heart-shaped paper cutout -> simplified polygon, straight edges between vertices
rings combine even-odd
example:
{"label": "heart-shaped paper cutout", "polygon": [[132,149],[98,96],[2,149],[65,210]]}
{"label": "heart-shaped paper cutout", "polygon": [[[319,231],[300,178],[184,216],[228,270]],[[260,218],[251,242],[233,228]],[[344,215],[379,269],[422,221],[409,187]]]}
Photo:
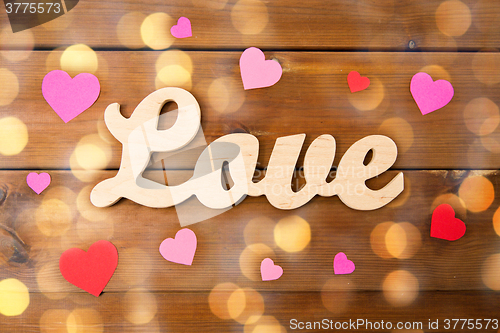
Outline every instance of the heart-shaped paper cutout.
{"label": "heart-shaped paper cutout", "polygon": [[42,84],[42,92],[43,96],[48,103],[64,122],[68,122],[92,106],[100,95],[100,87],[99,80],[93,74],[85,73],[79,74],[72,79],[67,73],[61,70],[55,70],[48,73],[44,78]]}
{"label": "heart-shaped paper cutout", "polygon": [[422,114],[424,115],[439,109],[445,106],[450,102],[454,95],[454,90],[452,85],[449,81],[443,80],[438,80],[434,82],[431,76],[427,73],[419,72],[412,77],[410,88],[411,93]]}
{"label": "heart-shaped paper cutout", "polygon": [[364,90],[370,85],[370,81],[368,77],[363,77],[356,71],[351,71],[348,75],[347,77],[348,85],[350,89],[351,93],[352,93]]}
{"label": "heart-shaped paper cutout", "polygon": [[459,219],[455,217],[455,212],[453,208],[448,204],[442,204],[434,209],[432,217],[431,226],[430,236],[436,238],[452,241],[459,239],[465,234],[466,230],[466,226],[464,222]]}
{"label": "heart-shaped paper cutout", "polygon": [[347,257],[343,252],[339,252],[334,258],[334,264],[333,262],[334,269],[334,273],[338,275],[341,274],[350,274],[355,271],[355,266],[353,262],[352,261],[347,259]]}
{"label": "heart-shaped paper cutout", "polygon": [[185,38],[190,37],[192,36],[192,32],[191,23],[189,19],[185,17],[180,17],[178,20],[177,25],[172,26],[170,31],[173,36],[177,38]]}
{"label": "heart-shaped paper cutout", "polygon": [[279,279],[282,275],[283,273],[283,269],[279,265],[275,265],[272,259],[268,258],[265,258],[261,263],[260,269],[261,271],[261,275],[262,281],[266,281],[275,280]]}
{"label": "heart-shaped paper cutout", "polygon": [[165,239],[161,244],[159,250],[161,255],[167,260],[172,262],[181,264],[186,265],[191,265],[196,251],[197,245],[197,238],[194,232],[187,228],[185,228],[178,231],[175,236],[175,239],[171,238]]}
{"label": "heart-shaped paper cutout", "polygon": [[271,60],[265,60],[265,54],[259,49],[254,47],[250,47],[243,52],[240,58],[239,65],[240,63],[240,71],[244,88],[245,90],[268,87],[273,85],[280,80],[282,73],[282,67],[277,61]]}
{"label": "heart-shaped paper cutout", "polygon": [[73,248],[69,249],[62,254],[59,261],[60,270],[64,278],[72,284],[97,297],[99,296],[113,275],[118,263],[118,253],[116,248],[111,242],[104,240],[100,240],[91,245],[87,252],[78,248]]}
{"label": "heart-shaped paper cutout", "polygon": [[47,173],[42,173],[38,174],[34,172],[32,172],[27,175],[26,181],[28,185],[35,193],[39,194],[49,186],[51,182],[51,178],[49,174]]}

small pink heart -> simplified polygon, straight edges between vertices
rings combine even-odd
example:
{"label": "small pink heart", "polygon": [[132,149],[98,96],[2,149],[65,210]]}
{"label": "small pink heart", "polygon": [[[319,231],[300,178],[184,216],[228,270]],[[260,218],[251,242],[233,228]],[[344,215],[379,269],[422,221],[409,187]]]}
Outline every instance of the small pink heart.
{"label": "small pink heart", "polygon": [[355,271],[355,266],[353,262],[350,260],[348,260],[345,254],[341,252],[340,252],[335,256],[333,265],[334,267],[334,273],[337,274],[350,274]]}
{"label": "small pink heart", "polygon": [[28,185],[35,193],[39,194],[48,187],[51,182],[51,178],[49,174],[47,173],[42,173],[38,174],[34,172],[32,172],[27,175],[26,181]]}
{"label": "small pink heart", "polygon": [[180,17],[178,20],[177,25],[172,26],[170,31],[172,35],[176,38],[185,38],[190,37],[192,36],[192,32],[191,23],[189,19],[185,17]]}
{"label": "small pink heart", "polygon": [[279,265],[275,265],[272,259],[268,258],[265,258],[261,263],[261,268],[260,266],[262,280],[265,281],[275,280],[279,279],[282,275],[283,273],[283,269]]}
{"label": "small pink heart", "polygon": [[42,84],[42,92],[43,96],[48,103],[64,122],[68,122],[92,106],[100,95],[100,87],[99,80],[94,75],[87,73],[83,73],[79,74],[72,79],[67,73],[61,70],[55,70],[48,73],[44,78]]}
{"label": "small pink heart", "polygon": [[422,114],[424,115],[439,109],[445,106],[450,102],[454,95],[454,90],[452,85],[449,81],[443,80],[438,80],[434,82],[431,76],[427,73],[419,72],[412,77],[410,88],[411,93]]}
{"label": "small pink heart", "polygon": [[186,265],[191,265],[196,251],[197,245],[197,239],[195,233],[191,230],[187,228],[179,230],[176,234],[175,239],[171,238],[165,239],[161,244],[159,250],[161,255],[167,260],[172,262],[181,264]]}
{"label": "small pink heart", "polygon": [[265,60],[265,54],[259,49],[254,47],[250,47],[243,52],[240,58],[239,65],[240,63],[240,71],[245,91],[246,90],[267,87],[272,86],[280,80],[282,73],[282,67],[277,61],[271,60]]}

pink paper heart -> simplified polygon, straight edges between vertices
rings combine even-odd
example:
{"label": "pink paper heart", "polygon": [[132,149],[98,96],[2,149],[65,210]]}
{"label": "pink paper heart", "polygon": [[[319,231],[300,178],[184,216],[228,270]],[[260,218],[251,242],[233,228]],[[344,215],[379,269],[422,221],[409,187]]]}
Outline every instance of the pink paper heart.
{"label": "pink paper heart", "polygon": [[353,262],[350,260],[348,260],[345,254],[341,252],[340,252],[335,256],[333,265],[334,267],[334,273],[337,274],[350,274],[355,271],[355,266]]}
{"label": "pink paper heart", "polygon": [[44,78],[42,84],[42,92],[43,96],[48,103],[64,122],[68,122],[92,106],[100,95],[100,87],[99,80],[94,75],[87,73],[83,73],[79,74],[72,79],[67,73],[61,70],[55,70],[48,73]]}
{"label": "pink paper heart", "polygon": [[181,264],[186,265],[191,265],[196,251],[197,245],[197,239],[195,233],[191,230],[187,228],[179,230],[176,234],[175,239],[171,238],[165,239],[161,244],[159,250],[161,255],[167,260],[172,262]]}
{"label": "pink paper heart", "polygon": [[240,63],[240,71],[245,91],[246,90],[267,87],[272,86],[280,80],[282,73],[282,67],[277,61],[271,60],[265,60],[265,54],[259,49],[254,47],[250,47],[243,52],[240,58],[239,65]]}
{"label": "pink paper heart", "polygon": [[48,187],[51,182],[51,178],[49,174],[47,173],[42,173],[38,174],[34,172],[32,172],[27,175],[26,181],[28,185],[35,193],[39,194]]}
{"label": "pink paper heart", "polygon": [[410,88],[411,93],[422,114],[424,115],[439,109],[445,106],[450,102],[454,95],[454,90],[451,83],[445,80],[438,80],[434,82],[429,74],[421,72],[419,72],[412,77]]}
{"label": "pink paper heart", "polygon": [[191,23],[189,19],[185,17],[180,17],[178,20],[177,25],[172,26],[170,31],[173,36],[177,38],[185,38],[190,37],[192,36],[192,32]]}
{"label": "pink paper heart", "polygon": [[261,268],[260,266],[262,281],[278,280],[281,277],[283,273],[283,269],[279,265],[275,265],[272,259],[268,258],[265,258],[261,263]]}

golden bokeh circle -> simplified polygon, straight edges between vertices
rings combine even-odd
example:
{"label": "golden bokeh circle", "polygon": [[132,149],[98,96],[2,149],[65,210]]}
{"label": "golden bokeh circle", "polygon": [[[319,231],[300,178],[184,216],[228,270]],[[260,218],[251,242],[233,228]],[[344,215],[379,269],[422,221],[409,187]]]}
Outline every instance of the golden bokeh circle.
{"label": "golden bokeh circle", "polygon": [[224,282],[226,283],[221,283],[215,286],[211,291],[208,298],[208,301],[210,309],[214,315],[221,319],[232,319],[231,315],[238,312],[233,309],[231,314],[228,307],[230,298],[233,296],[233,301],[236,296],[241,300],[244,294],[239,293],[234,296],[232,295],[238,290],[242,290],[236,284],[228,282]]}
{"label": "golden bokeh circle", "polygon": [[65,309],[49,309],[44,312],[40,318],[40,333],[67,333],[67,326],[66,321],[71,312]]}
{"label": "golden bokeh circle", "polygon": [[496,130],[500,122],[500,114],[498,106],[488,98],[484,97],[480,97],[472,100],[465,107],[463,116],[466,127],[473,133],[480,136],[484,136],[490,134]]}
{"label": "golden bokeh circle", "polygon": [[[10,117],[0,118],[0,154],[7,156],[12,156],[21,153],[28,143],[28,128],[22,121],[15,117],[9,116]],[[1,72],[0,75],[1,78]]]}
{"label": "golden bokeh circle", "polygon": [[274,228],[276,224],[272,219],[266,216],[260,216],[255,218],[251,219],[245,227],[244,232],[244,237],[246,245],[261,243],[266,245],[272,248],[275,247],[274,236]]}
{"label": "golden bokeh circle", "polygon": [[472,21],[469,6],[458,0],[449,0],[441,3],[437,9],[435,14],[435,18],[438,29],[444,34],[448,36],[461,36],[466,33],[470,26]]}
{"label": "golden bokeh circle", "polygon": [[[19,93],[19,82],[16,75],[7,69],[5,68],[0,68],[0,82],[10,82],[6,85],[2,85],[2,89],[0,89],[0,106],[5,106],[11,104],[15,100]],[[6,117],[2,119],[15,118],[13,117]],[[4,140],[0,141],[1,142]]]}
{"label": "golden bokeh circle", "polygon": [[279,321],[273,316],[261,316],[256,323],[246,323],[244,327],[243,333],[288,333],[285,327],[281,325]]}
{"label": "golden bokeh circle", "polygon": [[390,118],[383,121],[378,130],[379,134],[381,134],[389,137],[395,142],[397,146],[398,152],[404,153],[412,146],[414,139],[414,135],[412,126],[408,122],[402,118],[394,117],[395,118]]}
{"label": "golden bokeh circle", "polygon": [[128,48],[133,49],[138,49],[144,47],[145,45],[141,35],[141,26],[147,15],[139,12],[129,12],[122,16],[119,21],[116,28],[117,35],[118,39],[122,45]]}
{"label": "golden bokeh circle", "polygon": [[499,280],[500,272],[500,253],[498,254],[494,254],[488,257],[483,264],[482,268],[482,272],[481,274],[483,283],[490,289],[497,291],[500,291],[500,278]]}
{"label": "golden bokeh circle", "polygon": [[418,72],[423,72],[428,74],[432,77],[434,81],[437,80],[445,80],[450,81],[451,79],[449,72],[439,65],[427,65],[421,68],[420,68]]}
{"label": "golden bokeh circle", "polygon": [[351,105],[360,111],[370,111],[375,109],[381,104],[384,99],[385,93],[384,85],[379,79],[374,77],[370,77],[370,85],[367,89],[354,93],[349,94],[348,99]]}
{"label": "golden bokeh circle", "polygon": [[0,314],[7,316],[17,316],[22,314],[26,310],[29,305],[30,301],[29,291],[25,284],[17,279],[13,278],[8,278],[0,281]]}
{"label": "golden bokeh circle", "polygon": [[392,256],[389,252],[386,246],[386,242],[385,237],[388,230],[396,223],[392,222],[384,222],[378,224],[372,231],[370,237],[370,241],[371,247],[374,253],[380,257],[385,259],[392,258]]}
{"label": "golden bokeh circle", "polygon": [[230,77],[221,77],[214,80],[210,85],[208,89],[208,96],[210,105],[218,112],[224,114],[234,113],[234,112],[238,111],[245,101],[245,97],[241,88],[241,83]]}
{"label": "golden bokeh circle", "polygon": [[156,298],[154,294],[143,288],[135,288],[126,292],[121,301],[122,311],[123,315],[127,321],[137,325],[140,325],[148,323],[155,317],[158,309]]}
{"label": "golden bokeh circle", "polygon": [[176,87],[181,88],[187,90],[191,90],[192,86],[191,74],[182,66],[177,64],[174,64],[163,67],[158,73],[155,79],[155,85],[156,89],[160,89],[166,87]]}
{"label": "golden bokeh circle", "polygon": [[495,231],[498,236],[500,236],[500,206],[495,212],[493,216],[493,226]]}
{"label": "golden bokeh circle", "polygon": [[140,31],[143,42],[149,47],[155,50],[159,50],[168,48],[173,43],[175,38],[170,34],[170,29],[175,23],[169,15],[161,12],[157,12],[149,15],[144,20],[141,25]]}
{"label": "golden bokeh circle", "polygon": [[88,46],[84,44],[78,44],[67,47],[62,54],[60,60],[60,66],[62,70],[67,72],[71,77],[73,77],[81,73],[88,73],[95,74],[98,68],[98,58],[96,53]]}
{"label": "golden bokeh circle", "polygon": [[411,273],[405,270],[399,270],[389,273],[384,279],[382,287],[385,299],[392,305],[396,307],[401,307],[410,305],[417,298],[419,291],[419,283],[416,277]]}
{"label": "golden bokeh circle", "polygon": [[73,216],[71,209],[66,203],[58,199],[51,199],[47,200],[44,200],[41,205],[37,208],[35,218],[37,226],[41,233],[46,236],[53,237],[61,236],[69,230],[72,224]]}
{"label": "golden bokeh circle", "polygon": [[[251,288],[243,288],[245,289],[239,289],[233,293],[230,297],[227,304],[231,318],[241,324],[251,324],[257,322],[263,314],[265,307],[263,298],[260,293],[255,290]],[[238,296],[234,298],[233,297],[237,292]],[[244,297],[240,296],[243,291]],[[238,311],[234,311],[235,308]],[[237,291],[241,290],[241,292]]]}
{"label": "golden bokeh circle", "polygon": [[245,35],[253,35],[258,34],[264,30],[269,20],[267,7],[263,1],[257,0],[239,0],[233,7],[231,11],[231,21],[236,30]]}
{"label": "golden bokeh circle", "polygon": [[109,210],[105,208],[100,208],[93,205],[90,200],[90,194],[94,186],[95,185],[87,185],[79,192],[76,198],[76,205],[79,212],[85,219],[92,221],[104,221],[109,219]]}
{"label": "golden bokeh circle", "polygon": [[68,316],[66,320],[66,327],[68,333],[79,333],[83,332],[88,333],[102,333],[104,330],[104,325],[103,321],[99,312],[94,309],[90,308],[77,308],[71,312]]}
{"label": "golden bokeh circle", "polygon": [[186,52],[179,50],[169,50],[162,52],[158,58],[155,63],[155,69],[158,74],[164,67],[172,65],[178,65],[184,68],[191,75],[193,71],[193,64],[190,56]]}
{"label": "golden bokeh circle", "polygon": [[472,68],[475,78],[482,83],[488,85],[494,85],[500,82],[500,55],[497,49],[490,49],[486,50],[482,50],[482,52],[475,52],[472,62]]}
{"label": "golden bokeh circle", "polygon": [[479,212],[484,211],[489,208],[493,201],[495,196],[493,184],[486,178],[482,176],[472,176],[465,179],[460,186],[459,191],[459,196],[464,202],[468,210],[472,212]]}
{"label": "golden bokeh circle", "polygon": [[303,250],[309,243],[311,239],[311,231],[309,223],[298,215],[292,215],[279,220],[274,229],[274,235],[275,243],[282,249],[287,252],[298,252]]}
{"label": "golden bokeh circle", "polygon": [[385,235],[385,239],[387,252],[395,258],[402,259],[407,259],[413,257],[415,253],[419,250],[422,244],[420,231],[412,224],[408,222],[394,223],[390,226]]}

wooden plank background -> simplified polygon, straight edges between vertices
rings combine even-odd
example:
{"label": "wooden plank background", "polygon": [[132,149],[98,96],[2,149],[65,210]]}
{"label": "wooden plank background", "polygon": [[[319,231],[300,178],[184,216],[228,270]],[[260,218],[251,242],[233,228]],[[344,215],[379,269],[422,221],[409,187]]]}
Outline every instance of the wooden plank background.
{"label": "wooden plank background", "polygon": [[[422,322],[424,326],[411,332],[461,332],[470,330],[444,328],[444,319],[499,319],[500,264],[499,175],[497,170],[500,159],[499,105],[500,61],[500,4],[495,0],[408,1],[384,0],[282,1],[235,0],[107,1],[82,0],[74,9],[54,21],[13,35],[5,12],[0,12],[0,132],[8,132],[1,119],[12,115],[26,125],[28,144],[18,153],[0,157],[0,280],[16,278],[28,287],[30,304],[19,316],[5,316],[1,310],[9,306],[0,303],[0,332],[293,332],[290,320],[308,321],[364,319],[374,322]],[[189,227],[197,234],[198,247],[192,267],[166,262],[157,251],[161,241],[179,231],[179,209],[191,209],[190,202],[177,209],[152,209],[124,200],[109,208],[94,208],[88,199],[91,188],[100,181],[113,176],[120,165],[121,145],[106,129],[102,116],[107,105],[117,102],[127,118],[146,95],[163,86],[179,86],[191,91],[202,109],[202,144],[231,133],[249,133],[257,136],[260,146],[256,178],[262,178],[277,137],[302,133],[307,135],[292,186],[296,190],[305,182],[300,176],[304,153],[311,142],[321,134],[333,134],[338,145],[330,179],[343,153],[356,141],[370,134],[386,134],[398,144],[398,158],[392,169],[368,184],[377,189],[402,170],[405,176],[405,190],[395,202],[375,211],[354,211],[335,198],[316,197],[304,206],[289,212],[273,208],[265,197],[249,198],[226,212]],[[86,249],[99,238],[113,241],[119,252],[118,268],[101,296],[95,298],[65,281],[57,268],[60,255],[72,246]],[[44,74],[59,68],[73,75],[90,71],[100,79],[101,93],[95,105],[65,125],[40,94]],[[243,49],[253,46],[262,48],[267,58],[280,62],[284,75],[276,85],[263,89],[243,91],[238,62]],[[450,80],[456,95],[447,107],[422,117],[409,91],[410,78],[419,71],[426,71],[435,79]],[[160,182],[179,183],[190,177],[199,149],[190,154],[156,156],[145,175]],[[440,203],[450,203],[468,228],[464,237],[453,243],[429,237],[432,211]],[[259,264],[267,256],[285,269],[278,281],[260,282]],[[51,186],[38,196],[25,183],[28,172],[50,172]],[[190,17],[193,28],[192,38],[174,39],[167,32],[180,16]],[[353,275],[333,275],[333,257],[342,251],[357,265]],[[353,69],[370,78],[369,89],[351,95],[345,78]],[[152,18],[158,18],[153,30],[158,39],[152,44],[140,28]],[[287,226],[287,244],[277,241],[275,225],[286,225],[286,221],[302,222]],[[0,133],[0,153],[17,141]],[[439,330],[429,329],[428,322],[439,320]],[[286,244],[295,248],[303,241],[305,248],[288,252]],[[176,105],[167,105],[162,113],[171,115]],[[309,243],[303,233],[310,228]],[[399,332],[394,329],[383,329],[379,332]],[[484,332],[497,332],[492,325]],[[373,331],[362,326],[358,331]]]}

